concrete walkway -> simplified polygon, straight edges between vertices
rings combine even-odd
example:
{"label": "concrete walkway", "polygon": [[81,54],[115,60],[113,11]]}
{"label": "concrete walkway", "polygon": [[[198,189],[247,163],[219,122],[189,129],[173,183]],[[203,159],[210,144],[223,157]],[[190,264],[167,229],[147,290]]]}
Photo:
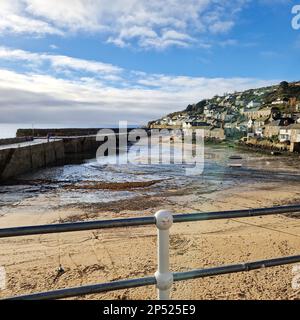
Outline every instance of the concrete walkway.
{"label": "concrete walkway", "polygon": [[[13,149],[25,147],[33,145],[43,144],[44,143],[48,143],[47,139],[45,138],[43,139],[34,139],[33,141],[29,141],[18,143],[11,144],[5,145],[0,145],[0,150],[11,149]],[[51,138],[50,141],[51,142],[56,141],[60,141],[61,139]]]}

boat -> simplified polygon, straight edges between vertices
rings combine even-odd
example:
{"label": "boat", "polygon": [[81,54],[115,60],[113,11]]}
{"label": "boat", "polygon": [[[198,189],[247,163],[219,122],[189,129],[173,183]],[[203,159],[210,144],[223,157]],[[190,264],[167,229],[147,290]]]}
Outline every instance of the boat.
{"label": "boat", "polygon": [[244,159],[239,155],[233,155],[229,157],[229,160],[233,160],[229,162],[228,166],[232,168],[238,168],[242,167],[242,164],[240,160]]}
{"label": "boat", "polygon": [[228,166],[232,168],[238,168],[242,167],[242,164],[240,163],[229,163]]}
{"label": "boat", "polygon": [[241,156],[237,155],[232,155],[234,156],[230,156],[229,159],[232,160],[242,160],[243,158]]}

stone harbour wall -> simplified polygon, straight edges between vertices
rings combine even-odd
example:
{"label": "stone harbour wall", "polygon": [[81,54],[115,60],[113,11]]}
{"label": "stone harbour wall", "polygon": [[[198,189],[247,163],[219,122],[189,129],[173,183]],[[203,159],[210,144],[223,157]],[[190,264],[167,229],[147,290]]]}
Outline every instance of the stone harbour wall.
{"label": "stone harbour wall", "polygon": [[32,141],[33,139],[34,138],[22,137],[18,137],[16,138],[10,138],[4,139],[0,139],[0,145],[7,145],[11,144],[20,143],[28,141]]}
{"label": "stone harbour wall", "polygon": [[24,146],[19,148],[17,147],[0,150],[0,181],[9,179],[28,172],[33,171],[37,169],[62,163],[64,160],[65,154],[63,141],[53,141],[53,142]]}

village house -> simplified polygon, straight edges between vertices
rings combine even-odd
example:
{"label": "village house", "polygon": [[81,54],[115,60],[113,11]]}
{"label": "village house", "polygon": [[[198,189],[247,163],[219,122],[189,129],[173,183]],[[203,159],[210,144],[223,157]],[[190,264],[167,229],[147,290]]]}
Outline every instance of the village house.
{"label": "village house", "polygon": [[271,122],[266,125],[265,124],[264,132],[264,136],[268,138],[271,138],[275,136],[279,136],[280,132],[281,129],[285,129],[294,122],[293,121],[293,120],[289,118],[281,118],[283,119],[276,120]]}
{"label": "village house", "polygon": [[193,121],[186,121],[182,123],[182,128],[185,129],[209,129],[210,127],[210,126],[207,122]]}
{"label": "village house", "polygon": [[254,120],[253,120],[250,118],[247,123],[247,127],[249,131],[250,130],[253,128]]}
{"label": "village house", "polygon": [[291,140],[291,128],[290,130],[288,126],[287,128],[280,129],[279,136],[279,141],[282,143],[286,142],[290,142]]}
{"label": "village house", "polygon": [[254,129],[254,134],[256,137],[263,138],[264,136],[264,128],[260,127],[258,127]]}
{"label": "village house", "polygon": [[184,121],[180,119],[176,119],[178,120],[173,120],[173,125],[178,126],[182,126],[182,125]]}
{"label": "village house", "polygon": [[225,133],[226,137],[240,137],[246,134],[248,130],[247,125],[247,123],[245,124],[234,122],[235,123],[225,123],[224,128]]}
{"label": "village house", "polygon": [[296,152],[294,151],[300,152],[300,124],[293,124],[288,127],[288,128],[290,131],[290,143],[291,141],[290,147],[290,151],[292,152]]}
{"label": "village house", "polygon": [[169,120],[168,118],[165,118],[161,119],[162,120],[158,122],[161,124],[167,124]]}
{"label": "village house", "polygon": [[254,119],[258,119],[262,117],[270,117],[272,113],[272,108],[269,107],[261,109],[257,108],[256,108],[253,110],[248,110],[243,113],[248,119],[250,118],[256,120]]}
{"label": "village house", "polygon": [[204,137],[208,139],[225,140],[226,138],[225,132],[223,128],[217,127],[212,126],[205,122],[193,121],[189,122],[184,122],[182,126],[182,129],[200,129],[204,130]]}
{"label": "village house", "polygon": [[280,120],[270,122],[267,126],[266,124],[264,132],[265,136],[265,137],[272,138],[274,136],[278,136],[281,128],[283,127],[280,124]]}
{"label": "village house", "polygon": [[240,113],[246,117],[246,118],[251,119],[254,113],[255,112],[259,111],[260,108],[258,107],[250,109],[248,108],[242,108],[240,111]]}
{"label": "village house", "polygon": [[205,130],[205,138],[207,138],[219,140],[225,140],[226,138],[225,132],[223,128],[211,128],[207,130]]}
{"label": "village house", "polygon": [[282,99],[278,98],[278,99],[272,102],[272,105],[287,105],[289,104],[289,100],[288,98],[284,98]]}
{"label": "village house", "polygon": [[235,123],[227,123],[224,125],[224,129],[226,129],[230,130],[235,129],[237,124]]}
{"label": "village house", "polygon": [[291,131],[291,142],[300,142],[300,124],[292,124],[294,125],[290,125],[289,128]]}
{"label": "village house", "polygon": [[204,111],[203,113],[207,118],[211,118],[214,114],[215,110],[214,112],[213,105],[207,105],[204,107]]}
{"label": "village house", "polygon": [[261,105],[261,103],[259,102],[252,101],[248,103],[246,107],[246,108],[250,109],[260,107]]}
{"label": "village house", "polygon": [[265,126],[269,121],[269,116],[265,117],[261,117],[255,120],[254,119],[253,126],[254,132],[257,136],[262,137],[264,136],[264,132]]}

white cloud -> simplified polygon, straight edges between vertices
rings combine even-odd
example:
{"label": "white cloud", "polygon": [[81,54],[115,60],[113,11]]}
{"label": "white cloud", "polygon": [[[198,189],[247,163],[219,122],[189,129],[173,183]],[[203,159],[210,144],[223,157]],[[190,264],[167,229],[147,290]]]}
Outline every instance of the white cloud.
{"label": "white cloud", "polygon": [[12,32],[13,33],[27,33],[39,35],[50,34],[54,34],[61,35],[64,33],[57,28],[42,20],[31,16],[23,15],[22,10],[24,7],[23,1],[15,0],[0,0],[0,33]]}
{"label": "white cloud", "polygon": [[232,21],[215,21],[209,28],[209,30],[213,33],[227,32],[228,31],[234,26],[234,22]]}
{"label": "white cloud", "polygon": [[[126,120],[137,123],[145,123],[149,120],[157,118],[167,113],[183,109],[187,105],[217,94],[272,84],[278,81],[266,81],[248,78],[212,78],[181,76],[173,76],[161,74],[149,74],[142,72],[122,69],[117,66],[104,64],[96,61],[91,61],[64,56],[51,55],[44,53],[37,53],[0,47],[0,62],[10,60],[13,64],[12,68],[21,69],[17,67],[29,64],[28,70],[16,71],[0,68],[0,119],[2,123],[8,122],[63,123],[79,123],[86,125],[99,121],[99,125],[115,123],[120,120]],[[73,73],[70,77],[57,71],[60,67]],[[44,71],[45,61],[49,64],[46,75]],[[33,63],[35,68],[30,67]]]}
{"label": "white cloud", "polygon": [[22,50],[16,50],[0,46],[0,59],[4,60],[15,61],[25,61],[30,62],[31,66],[35,64],[36,66],[40,65],[45,62],[51,63],[52,68],[57,69],[61,69],[82,70],[87,72],[98,73],[105,73],[114,74],[118,73],[122,71],[122,69],[113,65],[100,62],[74,58],[62,55],[54,55],[43,53],[42,54],[34,53]]}
{"label": "white cloud", "polygon": [[69,33],[86,32],[99,33],[106,41],[119,46],[135,45],[145,48],[163,49],[172,46],[186,47],[197,42],[206,43],[205,36],[207,32],[214,33],[221,33],[229,31],[234,25],[238,12],[249,0],[235,0],[231,1],[221,0],[167,0],[163,1],[159,0],[64,0],[56,1],[34,0],[0,0],[0,33],[9,32],[19,33],[68,35]]}

